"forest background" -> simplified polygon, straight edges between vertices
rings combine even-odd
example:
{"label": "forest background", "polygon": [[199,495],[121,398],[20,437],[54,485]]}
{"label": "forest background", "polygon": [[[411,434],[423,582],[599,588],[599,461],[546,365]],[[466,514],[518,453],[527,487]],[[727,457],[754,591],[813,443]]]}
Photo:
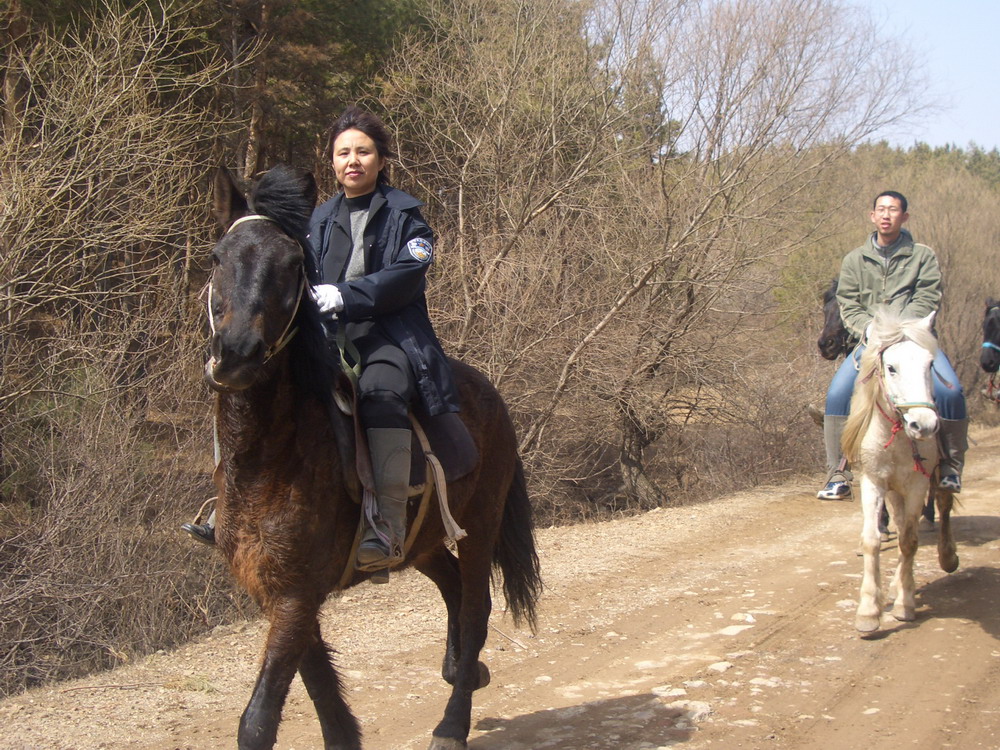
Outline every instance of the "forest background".
{"label": "forest background", "polygon": [[182,537],[179,528],[212,492],[211,396],[200,378],[207,342],[203,295],[217,229],[209,217],[211,169],[223,163],[247,181],[279,161],[311,169],[325,197],[335,190],[324,133],[344,105],[357,102],[383,115],[398,139],[392,182],[422,198],[438,241],[428,292],[433,321],[447,351],[485,371],[502,391],[517,425],[539,524],[570,523],[703,500],[723,492],[821,472],[821,436],[803,407],[821,401],[834,366],[816,353],[821,293],[838,271],[840,258],[867,235],[870,199],[890,187],[910,196],[914,237],[936,248],[947,283],[938,331],[969,396],[974,420],[996,419],[979,398],[979,329],[986,295],[1000,296],[1000,154],[976,147],[891,147],[880,138],[922,115],[920,58],[897,36],[876,34],[865,11],[833,0],[6,0],[0,14],[0,694],[118,664],[255,611],[233,587],[220,559]]}

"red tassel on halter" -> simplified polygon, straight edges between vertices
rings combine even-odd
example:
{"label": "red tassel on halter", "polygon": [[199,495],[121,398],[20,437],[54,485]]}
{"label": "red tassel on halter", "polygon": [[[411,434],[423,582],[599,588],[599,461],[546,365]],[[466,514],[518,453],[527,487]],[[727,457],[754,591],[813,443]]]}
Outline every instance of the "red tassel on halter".
{"label": "red tassel on halter", "polygon": [[893,424],[890,437],[887,443],[885,443],[884,448],[890,447],[894,440],[897,434],[903,427],[901,421],[897,420],[893,422]]}

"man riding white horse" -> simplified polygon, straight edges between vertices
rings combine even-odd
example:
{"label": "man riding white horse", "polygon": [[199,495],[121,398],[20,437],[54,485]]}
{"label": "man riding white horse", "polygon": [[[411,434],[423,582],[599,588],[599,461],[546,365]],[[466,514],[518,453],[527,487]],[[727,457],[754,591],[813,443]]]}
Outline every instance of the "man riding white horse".
{"label": "man riding white horse", "polygon": [[[917,243],[903,226],[909,217],[907,199],[897,191],[885,191],[876,196],[870,216],[875,229],[868,241],[844,257],[838,282],[837,296],[842,318],[847,330],[861,341],[836,372],[829,386],[824,417],[824,437],[828,474],[826,483],[817,496],[825,501],[851,497],[851,474],[841,455],[841,437],[849,412],[860,356],[866,346],[876,306],[884,306],[904,317],[922,318],[938,310],[941,299],[941,272],[936,255],[930,247]],[[941,456],[940,488],[953,493],[961,491],[961,478],[967,446],[968,419],[964,394],[947,356],[939,349],[933,364],[933,384],[934,400],[939,412]]]}

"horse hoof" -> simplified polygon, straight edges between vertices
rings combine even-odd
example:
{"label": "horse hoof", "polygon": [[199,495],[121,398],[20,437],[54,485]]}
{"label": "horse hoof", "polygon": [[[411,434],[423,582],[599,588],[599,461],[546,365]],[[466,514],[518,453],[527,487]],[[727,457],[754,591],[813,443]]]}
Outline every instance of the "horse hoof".
{"label": "horse hoof", "polygon": [[856,617],[856,622],[855,624],[856,630],[862,633],[869,633],[877,631],[880,625],[880,618],[876,616],[859,616]]}
{"label": "horse hoof", "polygon": [[899,608],[898,610],[894,608],[892,614],[895,619],[902,622],[912,622],[915,618],[915,611],[911,608]]}
{"label": "horse hoof", "polygon": [[950,557],[942,557],[939,561],[941,569],[947,573],[951,573],[958,569],[959,565],[959,557],[953,553]]}
{"label": "horse hoof", "polygon": [[452,738],[444,738],[434,736],[428,750],[467,750],[467,744],[464,740],[460,740]]}
{"label": "horse hoof", "polygon": [[477,689],[483,688],[489,685],[491,681],[491,676],[490,671],[486,664],[481,661],[478,662],[479,676],[479,680]]}

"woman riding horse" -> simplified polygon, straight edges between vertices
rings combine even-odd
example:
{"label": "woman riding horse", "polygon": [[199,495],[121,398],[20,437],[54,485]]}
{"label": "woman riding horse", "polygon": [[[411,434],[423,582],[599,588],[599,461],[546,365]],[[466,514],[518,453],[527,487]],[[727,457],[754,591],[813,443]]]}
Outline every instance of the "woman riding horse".
{"label": "woman riding horse", "polygon": [[[387,131],[379,117],[351,106],[334,122],[330,136],[330,155],[341,192],[315,209],[310,223],[309,246],[319,277],[310,290],[331,328],[343,324],[350,354],[355,354],[361,372],[358,381],[358,407],[371,455],[378,512],[371,520],[358,548],[357,565],[361,570],[375,570],[401,563],[409,482],[411,434],[408,409],[416,400],[430,416],[460,410],[451,369],[430,323],[424,292],[426,274],[433,258],[433,233],[418,209],[423,203],[387,183],[387,160],[393,156]],[[204,524],[184,524],[184,528],[202,541],[214,542],[214,517]]]}
{"label": "woman riding horse", "polygon": [[359,415],[366,432],[373,465],[378,512],[366,531],[358,550],[358,567],[364,571],[381,568],[401,562],[409,481],[411,435],[408,409],[417,396],[430,416],[459,410],[451,370],[429,320],[424,292],[426,274],[433,257],[433,233],[419,212],[420,200],[387,185],[386,162],[392,155],[385,126],[376,116],[351,106],[335,121],[331,134],[331,153],[334,170],[343,192],[316,208],[310,223],[310,245],[321,279],[312,290],[321,312],[337,318],[346,329],[346,338],[355,346],[361,371],[358,383]]}
{"label": "woman riding horse", "polygon": [[[319,613],[328,595],[377,577],[355,568],[364,506],[374,506],[374,483],[360,447],[365,437],[344,409],[348,377],[325,329],[330,319],[306,289],[320,277],[307,238],[316,191],[311,176],[278,165],[260,178],[247,201],[224,169],[216,173],[213,212],[225,232],[212,251],[213,269],[208,291],[208,318],[212,333],[204,378],[215,394],[219,462],[213,479],[218,491],[218,546],[238,584],[257,602],[269,623],[258,679],[240,721],[238,740],[240,750],[268,750],[274,746],[289,685],[298,673],[317,712],[326,750],[361,750],[360,728],[348,705],[319,623]],[[441,675],[452,687],[442,718],[433,731],[430,750],[465,750],[470,729],[473,692],[489,683],[489,669],[478,659],[486,640],[492,603],[491,581],[501,582],[511,617],[535,627],[535,605],[542,586],[532,530],[531,507],[513,424],[501,396],[483,374],[460,362],[449,360],[462,410],[424,421],[423,425],[460,421],[471,454],[461,455],[462,443],[450,440],[452,434],[436,433],[432,472],[424,483],[423,501],[412,504],[413,520],[400,566],[412,566],[436,584],[447,610],[445,653]],[[394,226],[402,236],[399,254],[423,255],[405,243],[408,216]],[[350,282],[337,282],[344,311],[351,311]],[[424,513],[436,487],[441,514]],[[344,351],[352,348],[338,335]],[[416,410],[431,400],[426,394]]]}

